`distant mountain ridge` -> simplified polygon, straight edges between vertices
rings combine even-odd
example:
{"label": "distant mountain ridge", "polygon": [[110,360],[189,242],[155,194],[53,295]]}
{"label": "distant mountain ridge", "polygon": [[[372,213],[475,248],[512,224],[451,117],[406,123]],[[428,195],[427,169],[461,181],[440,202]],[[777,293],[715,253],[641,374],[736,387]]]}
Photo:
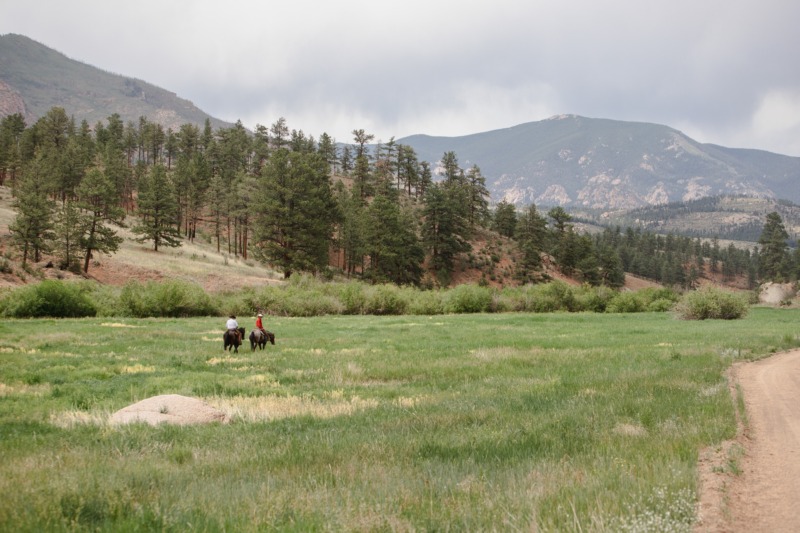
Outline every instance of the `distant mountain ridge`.
{"label": "distant mountain ridge", "polygon": [[124,122],[137,122],[141,116],[175,130],[185,123],[192,123],[202,127],[207,117],[215,129],[232,125],[207,114],[188,101],[171,92],[141,80],[110,73],[72,59],[25,36],[14,34],[0,35],[0,117],[15,113],[22,114],[29,125],[43,116],[53,107],[61,107],[79,122],[85,119],[92,126],[100,121],[105,121],[112,113],[118,113]]}
{"label": "distant mountain ridge", "polygon": [[677,130],[662,125],[589,118],[573,115],[560,115],[546,120],[522,124],[514,127],[459,137],[410,136],[396,141],[414,148],[419,158],[435,165],[445,151],[455,151],[462,167],[479,166],[495,202],[504,199],[517,205],[535,204],[597,209],[629,209],[724,195],[744,195],[800,202],[800,158],[756,150],[735,149],[697,142]]}
{"label": "distant mountain ridge", "polygon": [[[410,136],[396,141],[414,148],[419,158],[435,166],[446,150],[455,152],[463,168],[477,163],[485,177],[493,201],[504,199],[515,204],[559,205],[576,209],[630,209],[725,195],[736,195],[787,200],[800,204],[800,158],[756,150],[736,149],[700,143],[674,129],[662,125],[563,115],[502,129],[458,137]],[[203,124],[208,117],[214,129],[233,125],[214,118],[173,93],[137,79],[113,74],[74,60],[24,36],[11,34],[0,36],[0,117],[20,112],[30,125],[57,105],[79,121],[86,119],[91,126],[117,112],[125,123],[144,117],[176,130],[184,123]]]}

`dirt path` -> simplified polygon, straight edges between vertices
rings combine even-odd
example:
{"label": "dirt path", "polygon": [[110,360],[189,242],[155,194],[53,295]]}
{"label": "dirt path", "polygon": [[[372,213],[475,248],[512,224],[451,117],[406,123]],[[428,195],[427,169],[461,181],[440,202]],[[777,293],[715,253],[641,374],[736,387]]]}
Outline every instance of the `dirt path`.
{"label": "dirt path", "polygon": [[757,362],[735,365],[732,371],[732,381],[738,384],[744,397],[746,418],[736,442],[725,444],[713,452],[717,455],[716,459],[701,456],[701,498],[700,521],[696,531],[729,532],[800,532],[800,350],[793,350]]}

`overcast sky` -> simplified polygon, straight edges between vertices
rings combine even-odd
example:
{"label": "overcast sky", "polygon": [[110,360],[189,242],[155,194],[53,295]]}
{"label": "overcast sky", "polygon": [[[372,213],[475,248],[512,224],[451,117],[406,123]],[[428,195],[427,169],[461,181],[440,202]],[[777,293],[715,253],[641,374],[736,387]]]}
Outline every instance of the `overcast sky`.
{"label": "overcast sky", "polygon": [[756,148],[800,157],[800,0],[429,0],[253,0],[135,0],[0,0],[0,34],[21,33],[70,57],[111,72],[138,78],[177,93],[213,116],[252,128],[285,118],[290,129],[299,129],[316,137],[326,131],[338,141],[352,142],[351,130],[362,129],[383,141],[418,133],[455,136],[503,128],[560,114],[658,123],[677,128],[697,140],[731,147]]}

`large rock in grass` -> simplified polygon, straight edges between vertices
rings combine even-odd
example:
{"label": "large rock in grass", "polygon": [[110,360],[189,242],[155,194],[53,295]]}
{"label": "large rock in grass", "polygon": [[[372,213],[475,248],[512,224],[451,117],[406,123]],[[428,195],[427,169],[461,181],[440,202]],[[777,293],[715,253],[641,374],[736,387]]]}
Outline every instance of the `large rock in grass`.
{"label": "large rock in grass", "polygon": [[163,423],[182,425],[193,424],[198,424],[227,421],[225,413],[197,399],[174,394],[151,397],[126,407],[114,413],[110,420],[112,424],[122,424],[142,422],[152,425]]}
{"label": "large rock in grass", "polygon": [[796,296],[796,290],[794,284],[790,283],[779,283],[767,282],[760,287],[759,294],[759,301],[762,303],[777,305],[790,300]]}

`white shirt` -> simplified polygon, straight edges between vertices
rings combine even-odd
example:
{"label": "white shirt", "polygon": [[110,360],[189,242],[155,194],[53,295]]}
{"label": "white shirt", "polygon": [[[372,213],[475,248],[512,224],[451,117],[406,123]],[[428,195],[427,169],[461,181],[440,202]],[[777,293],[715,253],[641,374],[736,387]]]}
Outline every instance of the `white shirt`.
{"label": "white shirt", "polygon": [[238,327],[238,322],[234,319],[230,318],[232,319],[228,319],[226,325],[227,329],[237,329]]}

